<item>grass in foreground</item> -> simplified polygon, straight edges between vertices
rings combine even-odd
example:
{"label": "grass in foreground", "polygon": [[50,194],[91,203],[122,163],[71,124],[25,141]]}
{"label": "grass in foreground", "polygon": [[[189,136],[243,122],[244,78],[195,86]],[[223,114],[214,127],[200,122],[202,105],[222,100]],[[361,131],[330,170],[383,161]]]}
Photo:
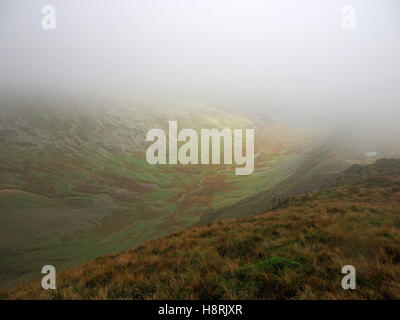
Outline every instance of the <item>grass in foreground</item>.
{"label": "grass in foreground", "polygon": [[[359,173],[358,178],[352,177],[353,181],[337,187],[291,199],[287,206],[258,216],[220,221],[211,224],[182,231],[141,245],[135,249],[120,254],[105,256],[83,265],[60,272],[57,277],[57,290],[44,291],[40,286],[40,281],[24,284],[10,291],[1,292],[2,299],[400,299],[400,173],[400,161],[382,160],[378,164]],[[341,288],[342,266],[352,264],[357,270],[357,289],[345,291]]]}

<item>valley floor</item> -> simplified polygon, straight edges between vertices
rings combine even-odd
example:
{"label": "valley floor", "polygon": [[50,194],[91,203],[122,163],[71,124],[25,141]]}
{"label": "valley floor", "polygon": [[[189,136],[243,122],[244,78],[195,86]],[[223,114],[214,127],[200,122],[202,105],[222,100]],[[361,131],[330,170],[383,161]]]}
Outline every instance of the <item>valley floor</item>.
{"label": "valley floor", "polygon": [[[57,289],[45,291],[40,286],[40,281],[25,284],[0,294],[2,299],[400,299],[400,160],[380,160],[376,164],[362,168],[358,166],[336,187],[290,199],[286,206],[260,215],[238,219],[222,220],[175,233],[141,245],[134,249],[120,254],[104,256],[86,264],[63,271],[57,277]],[[345,291],[340,284],[344,276],[341,272],[343,265],[355,266],[357,289]]]}

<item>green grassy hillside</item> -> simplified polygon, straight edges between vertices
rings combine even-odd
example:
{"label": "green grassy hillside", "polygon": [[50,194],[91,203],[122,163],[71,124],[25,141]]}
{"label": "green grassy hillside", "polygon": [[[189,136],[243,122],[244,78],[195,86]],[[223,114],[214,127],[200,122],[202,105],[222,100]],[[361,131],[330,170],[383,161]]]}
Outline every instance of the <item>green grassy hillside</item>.
{"label": "green grassy hillside", "polygon": [[[53,264],[59,269],[84,262],[99,256],[132,248],[141,243],[193,225],[205,214],[230,205],[279,183],[294,173],[306,155],[304,154],[319,142],[307,132],[273,122],[220,109],[193,103],[177,105],[143,105],[122,101],[99,104],[91,102],[65,105],[54,102],[4,104],[0,106],[0,286],[7,286],[24,279],[39,277],[42,265]],[[252,128],[256,130],[255,153],[255,172],[249,176],[237,176],[233,173],[236,165],[184,166],[151,166],[145,160],[145,150],[149,144],[145,140],[146,132],[153,128],[167,129],[169,120],[177,120],[179,128]]]}
{"label": "green grassy hillside", "polygon": [[[400,160],[390,160],[382,159],[371,165],[363,167],[356,165],[337,176],[335,186],[289,199],[284,206],[257,216],[219,221],[175,233],[157,240],[145,243],[127,252],[102,257],[84,265],[66,270],[57,276],[57,290],[41,290],[39,280],[0,294],[3,299],[196,299],[400,299]],[[343,290],[341,286],[343,265],[352,265],[356,268],[357,290]]]}

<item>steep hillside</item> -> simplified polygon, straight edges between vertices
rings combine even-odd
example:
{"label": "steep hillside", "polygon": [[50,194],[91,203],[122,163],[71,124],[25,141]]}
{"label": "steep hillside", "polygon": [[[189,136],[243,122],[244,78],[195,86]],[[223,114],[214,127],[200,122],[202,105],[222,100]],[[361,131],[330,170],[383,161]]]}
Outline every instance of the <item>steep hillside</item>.
{"label": "steep hillside", "polygon": [[[400,160],[382,160],[365,167],[355,165],[337,177],[336,185],[326,189],[289,199],[283,207],[255,216],[238,219],[222,220],[175,233],[163,238],[145,243],[134,249],[120,254],[105,256],[84,265],[66,270],[58,275],[56,291],[45,291],[40,288],[40,280],[1,294],[3,299],[28,298],[55,299],[356,299],[400,299]],[[343,265],[354,265],[357,273],[357,289],[345,291],[341,286],[341,270]]]}
{"label": "steep hillside", "polygon": [[[58,269],[87,261],[99,256],[129,249],[144,241],[162,236],[197,223],[203,214],[231,204],[276,184],[288,177],[296,169],[304,155],[316,142],[308,133],[274,122],[196,103],[186,103],[171,105],[133,103],[128,101],[104,101],[100,103],[82,100],[78,103],[67,103],[57,100],[35,102],[11,100],[0,105],[0,287],[28,277],[37,277],[42,265],[54,264]],[[145,152],[150,143],[146,142],[146,133],[152,128],[161,128],[167,131],[169,119],[178,121],[178,129],[191,128],[197,130],[204,128],[253,128],[257,131],[255,145],[255,172],[249,176],[235,176],[234,171],[235,165],[185,166],[181,165],[151,166],[146,161]]]}
{"label": "steep hillside", "polygon": [[[307,152],[299,162],[296,168],[291,175],[269,188],[251,195],[232,204],[204,214],[199,221],[200,225],[221,218],[225,218],[242,217],[264,212],[280,206],[291,197],[308,192],[316,191],[336,184],[343,175],[343,171],[355,164],[370,164],[387,154],[395,158],[400,157],[400,153],[397,144],[392,142],[380,143],[379,148],[373,142],[369,143],[358,139],[350,135],[344,138],[332,132],[322,143],[317,144],[312,148],[307,150]],[[365,153],[369,150],[379,150],[383,152],[374,157],[365,157]]]}

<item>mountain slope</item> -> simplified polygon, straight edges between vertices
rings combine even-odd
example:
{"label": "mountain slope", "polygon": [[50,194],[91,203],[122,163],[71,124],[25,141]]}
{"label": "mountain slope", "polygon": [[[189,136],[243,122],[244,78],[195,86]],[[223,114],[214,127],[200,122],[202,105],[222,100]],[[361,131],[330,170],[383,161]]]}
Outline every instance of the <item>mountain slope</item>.
{"label": "mountain slope", "polygon": [[[342,174],[334,187],[290,199],[285,207],[256,216],[238,219],[224,220],[182,231],[141,245],[135,249],[115,255],[104,256],[80,267],[72,268],[60,273],[57,279],[57,291],[47,291],[40,289],[40,281],[24,285],[14,290],[2,293],[2,298],[82,299],[295,299],[400,299],[400,160],[389,160],[383,159],[368,167],[354,166]],[[345,291],[341,286],[341,270],[343,265],[354,265],[357,273],[357,289]]]}
{"label": "mountain slope", "polygon": [[[87,261],[96,257],[129,249],[144,241],[150,240],[190,226],[198,222],[203,214],[231,204],[280,182],[294,171],[303,155],[299,150],[310,148],[316,142],[309,133],[270,121],[196,103],[185,103],[173,105],[149,104],[115,101],[67,103],[57,100],[32,102],[28,100],[0,104],[0,286],[5,286],[27,278],[37,277],[43,265],[52,264],[59,269]],[[234,174],[235,165],[230,166],[222,165],[177,165],[151,166],[146,162],[145,153],[150,143],[146,142],[146,133],[152,128],[162,128],[167,132],[168,120],[178,120],[178,129],[191,128],[197,131],[201,128],[254,128],[256,132],[255,151],[257,155],[255,162],[255,171],[252,175],[239,177]],[[285,170],[280,169],[283,163]]]}
{"label": "mountain slope", "polygon": [[[364,155],[367,150],[373,150],[374,144],[362,143],[357,140],[352,140],[352,136],[348,136],[344,139],[331,133],[327,138],[320,143],[307,150],[303,158],[299,161],[295,170],[287,177],[278,183],[266,189],[251,195],[232,204],[204,214],[197,224],[203,224],[221,218],[225,218],[242,217],[264,212],[280,206],[284,203],[291,197],[308,192],[319,190],[336,184],[341,178],[344,170],[355,164],[362,164],[364,165],[373,163],[376,159],[383,158],[382,154],[372,158],[365,157]],[[394,158],[400,157],[400,153],[393,152],[399,148],[393,144],[389,144],[386,148],[384,154],[388,154],[392,153]],[[384,144],[381,144],[379,151],[383,149]]]}

